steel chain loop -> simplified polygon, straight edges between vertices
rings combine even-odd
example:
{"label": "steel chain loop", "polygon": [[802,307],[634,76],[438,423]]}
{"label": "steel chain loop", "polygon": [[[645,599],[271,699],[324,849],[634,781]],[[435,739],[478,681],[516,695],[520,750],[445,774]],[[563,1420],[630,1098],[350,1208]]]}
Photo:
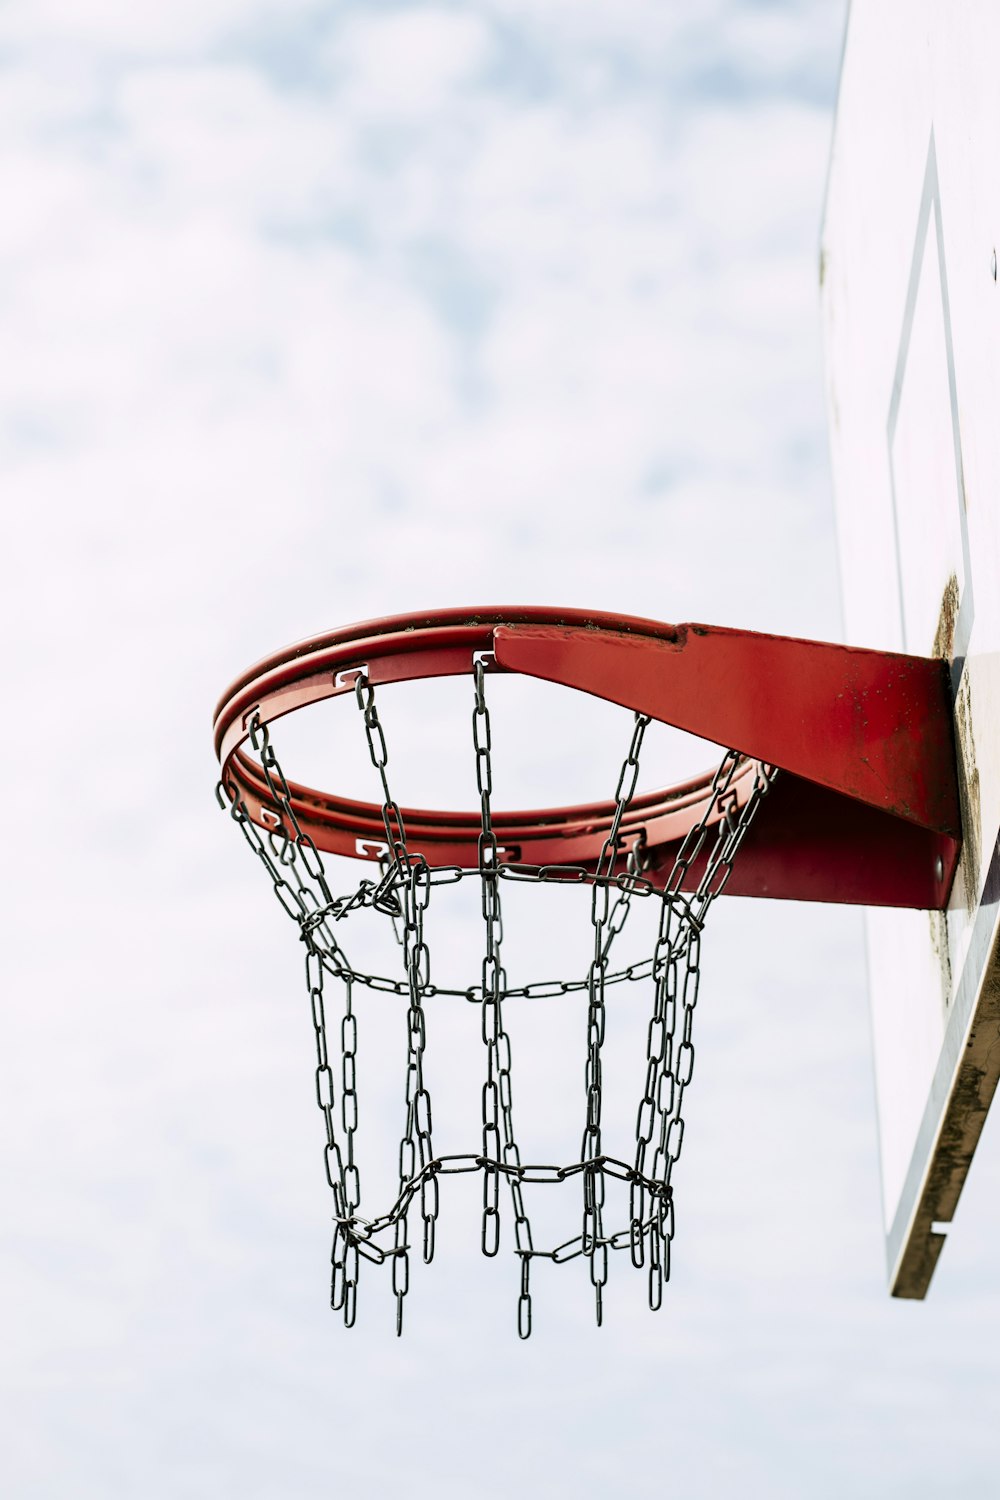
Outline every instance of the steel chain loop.
{"label": "steel chain loop", "polygon": [[[325,1128],[324,1167],[336,1211],[332,1250],[331,1308],[343,1311],[346,1326],[354,1326],[359,1262],[346,1228],[360,1203],[360,1178],[355,1159],[354,1137],[357,1121],[355,1078],[356,1025],[351,1008],[351,972],[347,959],[330,930],[327,919],[337,909],[328,884],[322,859],[313,841],[304,837],[292,806],[287,782],[271,744],[268,728],[255,713],[248,723],[251,744],[259,753],[269,790],[280,811],[277,822],[263,837],[240,802],[235,801],[224,782],[217,787],[217,799],[239,825],[248,843],[267,869],[282,908],[298,920],[306,946],[306,974],[317,1053],[315,1084],[317,1103],[323,1115]],[[324,961],[344,980],[352,1033],[349,1053],[345,1028],[342,1051],[342,1112],[346,1143],[346,1165],[333,1124],[334,1084],[329,1060],[323,983]],[[324,902],[322,907],[310,881],[314,881]],[[304,866],[309,879],[303,878],[300,866]]]}
{"label": "steel chain loop", "polygon": [[474,657],[475,706],[472,718],[477,784],[480,797],[481,829],[478,846],[482,912],[485,926],[485,954],[482,966],[481,1036],[487,1051],[487,1077],[482,1089],[483,1207],[481,1227],[481,1245],[484,1255],[495,1256],[500,1247],[499,1171],[489,1163],[499,1159],[512,1171],[508,1177],[514,1214],[516,1253],[521,1257],[521,1292],[518,1307],[518,1327],[521,1338],[529,1337],[531,1324],[531,1301],[529,1283],[532,1242],[531,1226],[524,1207],[521,1180],[516,1174],[522,1165],[512,1123],[511,1044],[503,1023],[502,1000],[507,992],[506,977],[501,958],[503,929],[499,882],[500,850],[492,825],[491,802],[493,788],[491,720],[485,694],[486,653]]}
{"label": "steel chain loop", "polygon": [[[726,754],[715,775],[703,815],[683,841],[666,882],[653,961],[654,1009],[647,1033],[646,1083],[637,1113],[634,1175],[630,1192],[630,1247],[633,1264],[639,1269],[644,1264],[646,1229],[646,1155],[655,1135],[656,1139],[650,1176],[661,1189],[653,1224],[649,1230],[649,1305],[654,1311],[661,1305],[663,1282],[668,1279],[674,1223],[671,1177],[683,1143],[684,1121],[681,1114],[684,1092],[693,1075],[694,1055],[692,1032],[700,978],[700,939],[708,907],[725,886],[735,853],[776,773],[773,767],[758,765],[750,797],[739,811],[731,785],[743,758],[731,751]],[[680,896],[680,887],[703,850],[711,817],[720,812],[716,835],[693,899],[686,903]]]}
{"label": "steel chain loop", "polygon": [[[424,1261],[434,1257],[440,1176],[479,1171],[483,1178],[482,1249],[493,1256],[500,1245],[499,1182],[507,1179],[514,1212],[514,1251],[522,1266],[516,1318],[520,1338],[532,1333],[531,1260],[538,1257],[559,1263],[586,1258],[600,1325],[610,1251],[628,1250],[635,1267],[648,1266],[648,1302],[653,1311],[661,1307],[674,1232],[673,1173],[684,1140],[683,1098],[694,1068],[693,1017],[699,992],[701,933],[709,907],[725,888],[739,849],[777,770],[756,763],[752,789],[741,807],[734,781],[747,762],[735,752],[727,752],[715,775],[702,816],[683,841],[663,886],[648,879],[642,829],[623,856],[622,824],[636,789],[646,717],[636,713],[630,745],[619,775],[612,823],[595,868],[506,864],[492,823],[492,732],[484,685],[489,653],[479,653],[474,661],[473,739],[481,816],[478,868],[430,867],[424,855],[409,853],[402,812],[389,791],[387,747],[371,684],[361,669],[353,683],[372,765],[380,778],[385,843],[378,882],[365,878],[347,896],[333,897],[319,851],[297,822],[288,785],[259,714],[247,720],[250,743],[259,756],[274,810],[264,809],[262,832],[231,785],[220,781],[216,795],[267,872],[279,903],[297,924],[306,947],[306,972],[316,1049],[315,1091],[325,1128],[324,1167],[335,1205],[330,1304],[354,1326],[360,1261],[391,1262],[398,1333],[410,1277],[409,1209],[419,1199]],[[510,1039],[503,1022],[503,1001],[587,992],[586,1117],[579,1161],[563,1166],[522,1164],[513,1128]],[[363,1218],[355,1137],[358,1125],[356,985],[407,998],[406,1117],[399,1150],[399,1189],[393,1206],[374,1219]],[[502,880],[589,885],[593,951],[585,978],[509,986],[501,955],[503,928],[500,891]],[[486,1054],[481,1153],[434,1156],[430,1097],[425,1081],[426,999],[449,995],[478,1005]],[[636,1119],[634,1160],[630,1164],[603,1153],[601,1052],[606,1026],[606,990],[615,983],[651,981],[653,1004],[646,1035],[645,1080]],[[486,946],[479,984],[461,990],[432,984],[424,921],[432,887],[469,877],[479,879]],[[524,1185],[561,1183],[580,1174],[583,1194],[582,1232],[551,1250],[535,1249],[523,1198]],[[366,974],[351,965],[333,927],[367,906],[389,917],[403,955],[404,980]],[[653,957],[610,972],[609,954],[636,897],[660,901]],[[343,985],[344,1006],[339,1029],[339,1110],[328,1043],[327,978]],[[629,1226],[608,1235],[603,1226],[607,1177],[629,1185]]]}
{"label": "steel chain loop", "polygon": [[[408,1047],[405,1087],[406,1123],[399,1149],[399,1183],[401,1199],[410,1183],[421,1173],[422,1252],[425,1263],[433,1259],[439,1202],[435,1173],[425,1171],[433,1160],[431,1098],[424,1079],[423,1062],[426,1034],[423,993],[430,979],[430,953],[423,934],[424,915],[430,896],[429,867],[423,855],[409,855],[402,814],[390,791],[387,772],[388,753],[372,687],[362,670],[355,679],[355,699],[362,714],[371,762],[380,778],[383,794],[382,817],[392,860],[385,863],[379,893],[389,888],[392,874],[400,876],[402,904],[402,928],[395,927],[396,913],[391,905],[387,908],[393,917],[397,938],[401,938],[408,989],[407,1035]],[[402,1334],[403,1302],[409,1288],[409,1199],[395,1223],[392,1286],[396,1301],[396,1335]]]}
{"label": "steel chain loop", "polygon": [[[612,823],[597,863],[597,874],[606,878],[592,886],[591,913],[594,947],[588,977],[587,1059],[585,1076],[587,1109],[580,1159],[597,1163],[602,1159],[602,1090],[601,1053],[606,1027],[605,987],[609,952],[615,933],[623,927],[631,894],[623,890],[612,911],[609,905],[609,888],[606,879],[613,875],[620,851],[620,827],[637,785],[640,750],[649,717],[636,713],[631,742],[618,779]],[[603,1288],[607,1280],[607,1249],[603,1232],[603,1210],[605,1199],[605,1178],[602,1166],[590,1165],[583,1174],[583,1248],[589,1259],[590,1279],[594,1289],[596,1320],[599,1327],[603,1318]]]}

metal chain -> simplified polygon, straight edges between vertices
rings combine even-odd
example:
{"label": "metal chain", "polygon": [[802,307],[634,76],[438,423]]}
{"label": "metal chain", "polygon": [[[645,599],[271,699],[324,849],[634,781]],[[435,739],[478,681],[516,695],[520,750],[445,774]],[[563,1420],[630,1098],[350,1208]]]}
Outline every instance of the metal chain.
{"label": "metal chain", "polygon": [[[522,1267],[516,1326],[522,1339],[531,1333],[530,1262],[537,1256],[559,1263],[586,1256],[600,1324],[610,1251],[628,1249],[637,1268],[648,1262],[648,1301],[653,1309],[660,1307],[674,1230],[672,1174],[684,1140],[682,1102],[694,1068],[693,1019],[700,979],[700,937],[708,909],[726,886],[735,856],[777,771],[756,764],[752,790],[740,808],[736,779],[746,762],[728,751],[713,780],[702,817],[684,839],[662,888],[644,876],[644,833],[639,829],[621,872],[622,823],[635,792],[646,716],[636,714],[630,746],[619,776],[612,823],[595,867],[503,865],[492,820],[492,734],[485,694],[485,659],[474,661],[473,735],[481,813],[478,869],[430,868],[423,855],[409,853],[402,814],[389,789],[385,740],[368,677],[359,671],[354,684],[372,761],[381,781],[386,850],[378,883],[365,879],[349,896],[333,897],[318,849],[302,831],[266,727],[255,714],[248,726],[276,811],[263,809],[263,834],[233,787],[220,782],[216,795],[266,869],[279,902],[298,925],[306,948],[306,970],[316,1047],[315,1088],[325,1127],[324,1166],[335,1204],[330,1303],[354,1326],[360,1259],[391,1263],[398,1333],[409,1282],[409,1211],[419,1194],[425,1261],[433,1259],[441,1175],[480,1171],[484,1180],[482,1248],[490,1256],[499,1250],[499,1179],[507,1178],[514,1206],[515,1250]],[[566,1166],[522,1165],[512,1126],[510,1038],[503,1025],[502,1002],[515,996],[540,998],[585,990],[588,995],[586,1083],[587,1114],[579,1161]],[[399,1192],[391,1209],[373,1220],[360,1217],[361,1185],[355,1150],[357,1123],[355,983],[407,997],[406,1122],[399,1149]],[[590,884],[593,951],[586,979],[508,987],[502,957],[501,879]],[[449,994],[478,1003],[488,1064],[482,1095],[482,1153],[433,1155],[430,1097],[424,1079],[425,999]],[[601,1053],[606,1022],[605,993],[611,983],[653,980],[653,1010],[647,1033],[645,1084],[637,1115],[634,1164],[603,1153]],[[433,986],[423,922],[432,886],[473,875],[479,878],[486,940],[480,985],[464,990]],[[388,980],[353,969],[332,927],[366,905],[390,917],[403,953],[405,980]],[[581,1233],[551,1250],[535,1249],[523,1203],[524,1185],[561,1182],[582,1175],[584,1208]],[[609,973],[609,954],[636,897],[656,897],[661,903],[654,957]],[[337,1125],[324,990],[325,974],[343,982],[345,1006],[340,1028],[340,1107]],[[608,1235],[603,1224],[606,1176],[629,1184],[629,1227]]]}
{"label": "metal chain", "polygon": [[[644,1264],[646,1228],[646,1154],[655,1134],[657,1143],[649,1176],[664,1189],[657,1199],[655,1220],[649,1231],[649,1305],[654,1311],[661,1305],[663,1282],[669,1279],[674,1220],[671,1178],[684,1139],[683,1098],[694,1068],[693,1019],[699,991],[701,932],[710,903],[720,894],[730,874],[735,855],[776,773],[772,767],[757,765],[753,790],[740,811],[731,785],[743,758],[730,750],[715,774],[703,815],[682,842],[665,885],[653,965],[655,984],[653,1014],[648,1028],[645,1089],[637,1111],[635,1173],[630,1192],[630,1247],[633,1264],[639,1269]],[[713,814],[719,814],[716,837],[692,901],[683,902],[680,889],[702,851]]]}
{"label": "metal chain", "polygon": [[[614,908],[616,923],[612,924],[608,883],[595,883],[592,889],[591,913],[594,941],[593,956],[588,973],[588,996],[586,1086],[587,1111],[580,1158],[591,1163],[583,1175],[584,1209],[582,1235],[585,1254],[589,1255],[590,1280],[594,1288],[596,1321],[600,1327],[603,1316],[603,1290],[608,1274],[607,1250],[603,1234],[603,1209],[605,1198],[604,1170],[598,1164],[602,1153],[602,1093],[601,1052],[606,1026],[605,989],[609,950],[616,931],[620,931],[628,912],[628,903],[622,909],[620,896]],[[618,778],[612,822],[596,866],[599,876],[611,877],[619,857],[621,822],[636,789],[642,740],[650,718],[636,712],[630,746]]]}
{"label": "metal chain", "polygon": [[355,1153],[355,1136],[358,1124],[358,1107],[356,1087],[357,1023],[353,1010],[353,983],[348,977],[345,981],[345,1011],[341,1021],[341,1119],[345,1141],[343,1178],[345,1203],[343,1213],[348,1222],[353,1220],[359,1208],[361,1195],[360,1176]]}
{"label": "metal chain", "polygon": [[[499,1160],[516,1171],[522,1165],[513,1130],[510,1038],[503,1025],[502,1000],[506,992],[506,975],[500,955],[503,930],[499,882],[500,850],[492,824],[491,799],[493,790],[491,721],[485,694],[485,655],[474,657],[475,706],[472,719],[477,782],[481,811],[481,831],[478,843],[481,901],[486,937],[482,974],[481,1036],[487,1051],[487,1076],[482,1091],[483,1204],[480,1243],[485,1256],[496,1256],[500,1246],[499,1173],[490,1163]],[[533,1246],[530,1223],[524,1207],[521,1181],[513,1173],[509,1178],[514,1216],[516,1252],[521,1257],[521,1283],[518,1307],[518,1331],[523,1339],[531,1334],[530,1258]]]}
{"label": "metal chain", "polygon": [[[498,865],[498,880],[537,883],[572,884],[606,883],[618,891],[608,924],[608,945],[623,925],[632,896],[662,898],[662,891],[640,875],[645,842],[640,834],[629,856],[626,874],[618,873],[607,879],[579,866]],[[404,945],[400,916],[403,905],[394,894],[397,884],[393,862],[384,855],[379,859],[386,872],[379,885],[364,878],[354,892],[314,911],[304,921],[309,929],[348,917],[352,911],[368,906],[390,915],[399,946]],[[370,974],[348,965],[330,938],[331,951],[326,953],[331,973],[383,994],[408,995],[408,981]],[[504,988],[504,998],[546,999],[589,990],[589,978],[532,982]],[[482,1002],[481,983],[461,989],[429,983],[423,988],[423,998],[446,997],[461,999],[480,1007]],[[605,974],[605,988],[624,982],[644,980],[653,973],[652,958],[631,963],[621,970]],[[429,868],[429,885],[453,884],[473,873],[458,867]]]}
{"label": "metal chain", "polygon": [[[423,855],[409,855],[402,814],[390,791],[387,772],[388,752],[375,701],[374,690],[364,672],[359,672],[355,680],[355,699],[363,717],[371,762],[380,778],[383,792],[382,816],[388,845],[401,883],[402,907],[402,942],[408,989],[407,1036],[408,1050],[405,1088],[406,1122],[399,1149],[399,1183],[401,1196],[418,1171],[424,1172],[433,1159],[431,1097],[424,1080],[423,1063],[426,1035],[423,993],[429,982],[429,950],[423,935],[424,916],[430,896],[429,866]],[[396,1302],[396,1332],[401,1335],[404,1299],[409,1289],[409,1215],[405,1209],[396,1221],[392,1281]],[[423,1259],[429,1263],[433,1259],[439,1202],[436,1175],[432,1172],[421,1178],[421,1213],[423,1225]],[[392,866],[384,870],[382,886],[387,886]]]}
{"label": "metal chain", "polygon": [[[267,725],[255,713],[248,725],[251,744],[258,752],[271,796],[280,809],[280,821],[262,837],[243,806],[221,782],[216,797],[240,826],[246,840],[268,870],[275,892],[284,909],[299,921],[306,947],[306,973],[317,1054],[314,1088],[325,1126],[324,1170],[334,1198],[335,1228],[332,1249],[331,1307],[343,1311],[346,1326],[354,1326],[359,1262],[347,1228],[360,1202],[360,1178],[355,1159],[354,1134],[357,1124],[357,1097],[355,1087],[356,1026],[351,1007],[351,969],[328,925],[327,916],[335,906],[322,858],[312,839],[303,834],[292,804],[288,784],[274,750]],[[324,956],[316,940],[322,942],[328,961],[334,961],[345,983],[347,1014],[342,1035],[342,1116],[346,1141],[346,1162],[339,1146],[333,1121],[334,1099],[333,1075],[329,1062],[324,995]],[[322,905],[308,880],[318,885]]]}
{"label": "metal chain", "polygon": [[324,1118],[326,1133],[324,1160],[327,1179],[333,1192],[336,1214],[332,1249],[331,1308],[343,1311],[345,1326],[352,1327],[355,1321],[359,1263],[357,1248],[350,1228],[360,1202],[360,1179],[354,1152],[354,1133],[357,1123],[354,1061],[356,1049],[356,1026],[351,1009],[351,984],[346,982],[347,1012],[351,1027],[349,1064],[347,1060],[347,1039],[342,1025],[342,1077],[341,1110],[347,1148],[341,1152],[334,1124],[334,1084],[329,1059],[323,985],[323,963],[315,949],[307,949],[306,968],[317,1054],[316,1081],[316,1100]]}
{"label": "metal chain", "polygon": [[297,864],[300,859],[310,877],[319,887],[325,901],[330,902],[332,897],[319,851],[310,835],[303,834],[292,804],[289,786],[276,757],[270,738],[268,727],[255,712],[249,723],[249,735],[251,744],[258,752],[269,790],[281,811],[282,827],[287,839],[289,829],[293,830],[295,854],[290,862]]}

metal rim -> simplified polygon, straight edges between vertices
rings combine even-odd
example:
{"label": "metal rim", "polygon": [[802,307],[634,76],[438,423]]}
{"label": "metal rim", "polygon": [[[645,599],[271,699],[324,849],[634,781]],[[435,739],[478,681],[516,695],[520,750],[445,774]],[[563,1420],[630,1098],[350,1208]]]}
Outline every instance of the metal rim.
{"label": "metal rim", "polygon": [[[255,716],[264,725],[309,705],[353,691],[356,675],[363,668],[371,684],[471,673],[476,655],[491,652],[496,628],[556,626],[674,640],[677,628],[659,622],[607,613],[539,607],[491,607],[399,615],[353,625],[307,639],[271,654],[240,675],[221,697],[214,717],[214,741],[224,780],[243,802],[251,819],[263,829],[274,829],[282,822],[259,764],[244,749]],[[589,865],[598,858],[614,816],[615,802],[604,800],[586,804],[494,813],[493,822],[504,862]],[[324,852],[375,860],[386,849],[381,804],[358,801],[289,781],[290,801],[303,832]],[[699,819],[710,796],[714,770],[678,784],[634,797],[620,831],[629,843],[642,836],[653,864],[657,848],[676,844]],[[472,868],[479,862],[480,813],[402,808],[409,846],[433,863]],[[742,804],[752,792],[754,765],[749,762],[732,784],[737,803]]]}

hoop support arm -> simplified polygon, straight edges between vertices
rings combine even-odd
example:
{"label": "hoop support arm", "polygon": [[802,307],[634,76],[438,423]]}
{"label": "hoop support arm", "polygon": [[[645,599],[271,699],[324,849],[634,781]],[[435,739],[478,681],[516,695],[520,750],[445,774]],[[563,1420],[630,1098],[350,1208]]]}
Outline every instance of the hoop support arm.
{"label": "hoop support arm", "polygon": [[804,898],[942,909],[947,901],[961,845],[961,821],[947,664],[940,660],[688,623],[658,637],[560,627],[497,629],[493,640],[500,667],[580,689],[782,769],[746,841],[728,887],[732,893],[800,895]]}
{"label": "hoop support arm", "polygon": [[[228,793],[260,827],[274,829],[282,822],[259,765],[245,747],[251,721],[270,722],[311,703],[349,692],[360,669],[374,684],[470,672],[475,653],[492,653],[497,667],[573,687],[642,713],[749,757],[731,790],[740,803],[751,794],[757,761],[782,769],[747,834],[725,890],[732,894],[935,909],[946,906],[962,841],[948,674],[943,661],[694,624],[678,625],[574,611],[514,607],[409,615],[345,628],[277,652],[237,679],[218,704],[214,739]],[[595,866],[611,825],[613,803],[494,814],[494,828],[506,863]],[[710,801],[711,775],[633,798],[620,830],[626,845],[643,838],[653,883],[666,881],[677,850]],[[386,845],[380,807],[290,783],[290,801],[301,833],[324,851],[375,860]],[[479,813],[403,809],[409,846],[434,864],[474,867],[478,860]],[[697,884],[705,854],[688,872],[685,889]]]}

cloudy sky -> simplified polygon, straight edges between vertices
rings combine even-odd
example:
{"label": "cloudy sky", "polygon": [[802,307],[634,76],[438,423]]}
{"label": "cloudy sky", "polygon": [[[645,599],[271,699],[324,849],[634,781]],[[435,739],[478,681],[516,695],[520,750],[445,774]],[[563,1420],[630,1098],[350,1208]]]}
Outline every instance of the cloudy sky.
{"label": "cloudy sky", "polygon": [[[0,447],[6,514],[7,764],[3,1263],[4,1493],[19,1497],[320,1497],[345,1489],[428,1497],[590,1496],[678,1486],[690,1497],[977,1496],[993,1474],[1000,1357],[982,1332],[999,1310],[996,1128],[988,1130],[927,1304],[886,1297],[860,915],[730,900],[711,914],[672,1279],[660,1314],[645,1311],[640,1280],[616,1264],[601,1331],[578,1263],[539,1277],[531,1343],[514,1337],[516,1266],[479,1257],[475,1192],[449,1183],[438,1261],[415,1272],[404,1340],[394,1339],[390,1293],[369,1277],[352,1333],[327,1308],[329,1221],[299,944],[213,798],[210,709],[227,680],[271,648],[330,626],[401,610],[491,602],[549,603],[836,638],[841,632],[826,446],[817,280],[819,229],[844,18],[840,2],[471,0],[469,4],[216,0],[130,7],[112,0],[6,0],[0,7],[0,311]],[[538,696],[507,705],[505,800],[609,794],[627,733]],[[404,690],[384,707],[403,786],[461,785],[440,757],[467,734]],[[564,1119],[548,1060],[583,1044],[579,1009],[540,1005],[524,1022],[520,1095],[539,1130]],[[371,1151],[396,1128],[397,1014],[366,996]],[[332,720],[290,747],[351,781],[365,770],[344,745],[357,724]],[[574,961],[526,914],[520,964],[537,978]],[[459,1068],[466,1014],[434,1013],[442,1091]],[[442,915],[443,963],[461,958],[467,914]]]}

